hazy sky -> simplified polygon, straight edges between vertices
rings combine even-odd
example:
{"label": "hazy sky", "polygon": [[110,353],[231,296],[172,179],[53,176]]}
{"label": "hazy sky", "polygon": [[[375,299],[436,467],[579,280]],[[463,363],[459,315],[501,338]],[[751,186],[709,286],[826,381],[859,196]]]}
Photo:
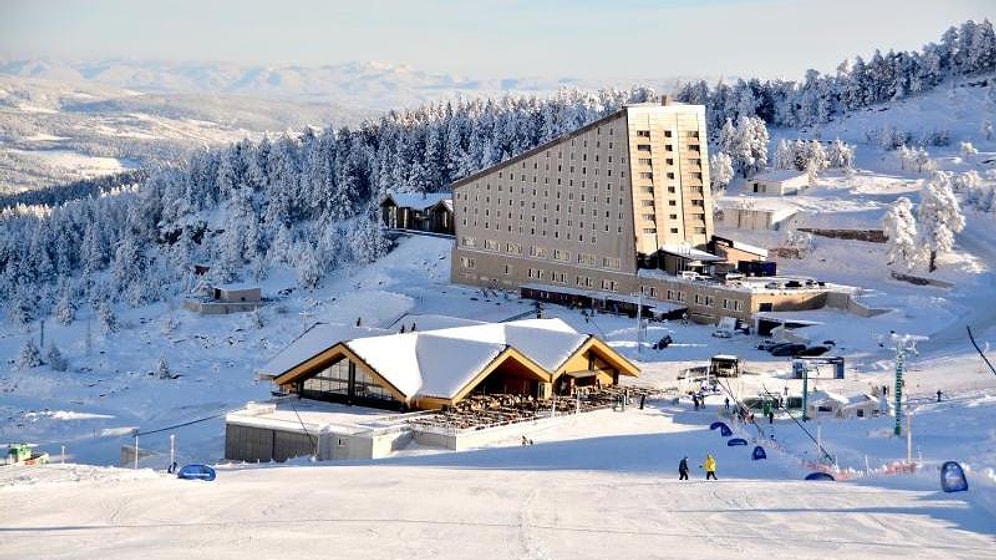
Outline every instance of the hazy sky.
{"label": "hazy sky", "polygon": [[149,0],[0,0],[0,56],[51,55],[63,57],[120,57],[183,61],[227,61],[254,64],[287,64],[317,65],[372,60],[411,66],[421,70],[486,78],[535,76],[595,78],[652,78],[673,76],[718,75],[800,78],[808,67],[831,72],[842,59],[870,55],[875,48],[909,50],[938,39],[945,28],[969,19],[996,21],[996,0],[397,0]]}

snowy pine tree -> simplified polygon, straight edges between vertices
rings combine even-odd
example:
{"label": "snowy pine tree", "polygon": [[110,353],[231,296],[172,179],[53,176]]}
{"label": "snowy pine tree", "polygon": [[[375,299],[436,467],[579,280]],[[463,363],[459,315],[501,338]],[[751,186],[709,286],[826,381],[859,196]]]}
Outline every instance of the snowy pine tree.
{"label": "snowy pine tree", "polygon": [[725,189],[733,178],[734,173],[732,163],[732,159],[726,154],[722,152],[716,152],[710,156],[710,176],[713,192]]}
{"label": "snowy pine tree", "polygon": [[101,330],[105,335],[117,332],[119,328],[117,316],[113,310],[111,303],[105,296],[99,302],[96,310],[96,314]]}
{"label": "snowy pine tree", "polygon": [[42,365],[42,363],[40,352],[31,339],[28,339],[23,346],[15,363],[16,367],[21,370],[24,370],[36,367]]}
{"label": "snowy pine tree", "polygon": [[965,221],[958,202],[951,187],[949,177],[943,172],[936,172],[925,184],[921,194],[921,203],[918,210],[917,222],[920,235],[919,240],[923,247],[928,253],[928,271],[933,272],[936,268],[936,258],[938,254],[949,252],[954,246],[954,235],[964,229]]}
{"label": "snowy pine tree", "polygon": [[172,374],[169,365],[165,356],[161,356],[158,362],[155,374],[158,379],[172,379]]}
{"label": "snowy pine tree", "polygon": [[54,313],[56,322],[61,325],[71,325],[75,319],[76,306],[72,295],[72,291],[67,283],[63,288],[58,302],[55,308]]}
{"label": "snowy pine tree", "polygon": [[63,372],[67,370],[68,364],[66,360],[58,349],[54,344],[50,344],[46,357],[49,366],[55,371]]}
{"label": "snowy pine tree", "polygon": [[917,230],[916,219],[914,215],[912,202],[906,197],[900,197],[889,207],[883,218],[883,232],[887,238],[888,264],[903,264],[908,269],[914,268],[919,261],[919,253],[917,245]]}

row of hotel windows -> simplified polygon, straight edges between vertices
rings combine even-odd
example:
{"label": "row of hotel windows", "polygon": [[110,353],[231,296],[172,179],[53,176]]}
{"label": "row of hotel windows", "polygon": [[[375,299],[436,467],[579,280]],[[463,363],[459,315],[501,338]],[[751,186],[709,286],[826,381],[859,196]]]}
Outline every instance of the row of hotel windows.
{"label": "row of hotel windows", "polygon": [[[581,202],[592,202],[597,203],[599,199],[597,193],[587,197],[586,193],[580,193],[578,200]],[[500,207],[504,205],[503,200],[507,200],[509,207],[514,207],[515,198],[502,199],[501,197],[495,199],[495,206]],[[575,199],[574,192],[570,190],[567,194],[567,201],[572,203]],[[624,206],[626,198],[620,197],[615,200],[617,200],[617,206]],[[605,205],[612,205],[612,200],[611,195],[605,195]],[[537,209],[537,201],[534,199],[529,201],[531,209]],[[525,208],[527,200],[519,199],[519,208]],[[549,210],[548,202],[542,201],[542,210]],[[491,196],[485,197],[485,206],[491,205]],[[555,211],[560,211],[561,207],[561,203],[555,202]],[[462,212],[466,213],[470,210],[466,204],[462,208]],[[478,207],[474,207],[474,214],[479,213]],[[562,199],[558,190],[556,200]],[[474,201],[479,202],[479,197],[475,194]],[[572,207],[568,205],[568,213]]]}
{"label": "row of hotel windows", "polygon": [[[682,131],[683,135],[688,138],[700,138],[698,130],[692,130],[690,131]],[[637,137],[645,137],[649,138],[651,134],[651,130],[637,130],[636,133]],[[674,135],[671,130],[664,130],[664,135],[666,138],[670,138]]]}
{"label": "row of hotel windows", "polygon": [[[555,283],[564,284],[568,284],[568,274],[558,271],[546,271],[542,269],[529,267],[527,270],[527,278],[532,280],[543,281],[548,280]],[[575,275],[574,280],[575,286],[593,288],[596,284],[591,277],[587,276]],[[467,270],[474,270],[476,267],[476,259],[472,257],[461,257],[461,266]],[[616,281],[603,279],[600,283],[600,289],[610,291],[617,291],[618,287]],[[514,274],[514,266],[511,264],[504,264],[503,274],[507,276]]]}
{"label": "row of hotel windows", "polygon": [[[710,307],[715,307],[715,296],[706,294],[699,294],[693,294],[693,301],[695,305]],[[673,289],[666,289],[666,300],[682,303],[687,302],[687,296],[684,291]],[[742,301],[734,299],[722,298],[722,309],[732,311],[743,311],[744,305]],[[659,297],[658,288],[651,286],[642,286],[641,291],[644,295],[655,299]]]}
{"label": "row of hotel windows", "polygon": [[[596,255],[588,253],[576,253],[573,257],[571,252],[559,249],[553,249],[549,252],[551,259],[566,263],[575,262],[580,265],[593,267],[598,266],[605,268],[617,270],[621,268],[621,259],[617,257],[608,257],[604,256],[600,258]],[[485,250],[500,252],[503,248],[505,253],[516,256],[523,256],[523,246],[516,243],[508,243],[502,244],[493,240],[485,240]],[[546,259],[548,253],[546,248],[538,246],[528,246],[527,256],[534,259]],[[476,268],[476,259],[472,257],[461,257],[461,264],[463,268],[472,269]],[[466,247],[474,249],[474,245],[462,244]],[[465,241],[469,239],[473,242],[473,238],[464,238]]]}
{"label": "row of hotel windows", "polygon": [[[456,200],[462,200],[467,201],[471,200],[469,190],[474,189],[473,201],[480,202],[480,183],[472,185],[467,185],[453,195]],[[517,199],[514,187],[509,186],[508,192],[510,196],[509,200]],[[555,188],[554,193],[555,198],[560,199],[564,191]],[[550,198],[550,189],[544,188],[542,196],[545,198]],[[611,193],[613,186],[611,182],[605,182],[606,191]],[[526,196],[526,187],[520,186],[519,191],[519,195]],[[580,180],[580,187],[584,190],[587,186],[587,180]],[[532,197],[537,197],[539,192],[537,188],[533,186],[532,191]],[[599,182],[596,180],[591,183],[595,190],[599,190]],[[497,183],[497,191],[500,193],[504,191],[502,183]],[[485,191],[491,191],[491,184],[486,182]],[[625,184],[622,184],[620,192],[625,195]],[[574,186],[574,179],[569,179],[569,186]],[[573,196],[573,191],[568,191],[569,198]],[[490,202],[490,195],[485,197],[488,202]],[[556,184],[560,185],[560,178]],[[502,200],[499,196],[498,201]]]}
{"label": "row of hotel windows", "polygon": [[[552,235],[553,239],[561,239],[562,236],[566,241],[573,241],[576,235],[576,241],[581,242],[585,242],[585,235],[583,231],[575,231],[569,230],[563,233],[558,229],[552,231]],[[527,230],[529,235],[539,235],[543,237],[547,237],[550,231],[545,228],[537,229],[535,225],[531,225],[527,228],[521,224],[516,226],[518,234],[526,234]],[[484,221],[483,228],[487,230],[501,231],[501,223],[497,222],[492,226],[490,221]],[[465,217],[462,221],[462,226],[471,226],[475,228],[480,227],[480,223],[477,219],[470,222]],[[597,242],[595,232],[589,236],[588,241],[593,244]],[[509,234],[513,232],[513,225],[509,222],[506,226],[506,230]],[[592,221],[590,230],[593,232],[597,230],[597,222]],[[607,222],[604,226],[604,231],[609,234],[611,227]],[[620,225],[616,225],[617,234],[623,233],[623,227]],[[578,222],[578,229],[583,228],[584,222]],[[568,227],[573,222],[568,219]]]}

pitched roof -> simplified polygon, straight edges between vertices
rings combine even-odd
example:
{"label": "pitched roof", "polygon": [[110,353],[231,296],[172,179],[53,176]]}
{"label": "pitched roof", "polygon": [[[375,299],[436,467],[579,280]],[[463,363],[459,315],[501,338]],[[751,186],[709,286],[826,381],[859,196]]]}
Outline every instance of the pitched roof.
{"label": "pitched roof", "polygon": [[[300,338],[267,364],[277,374],[285,373],[340,342],[406,397],[420,396],[453,398],[485,368],[509,348],[516,350],[525,359],[548,372],[556,371],[592,336],[574,330],[560,319],[529,319],[505,323],[472,325],[429,331],[384,334],[346,339],[333,336],[318,341],[323,332]],[[274,365],[288,367],[278,371],[273,369]],[[326,333],[335,334],[330,328]]]}
{"label": "pitched roof", "polygon": [[392,191],[388,191],[385,201],[390,198],[399,207],[405,207],[425,210],[441,202],[452,201],[452,195],[450,192],[430,193],[397,193]]}
{"label": "pitched roof", "polygon": [[258,370],[262,374],[279,375],[297,366],[331,346],[336,342],[363,336],[368,336],[388,333],[382,329],[363,327],[357,327],[339,324],[316,323],[274,356]]}

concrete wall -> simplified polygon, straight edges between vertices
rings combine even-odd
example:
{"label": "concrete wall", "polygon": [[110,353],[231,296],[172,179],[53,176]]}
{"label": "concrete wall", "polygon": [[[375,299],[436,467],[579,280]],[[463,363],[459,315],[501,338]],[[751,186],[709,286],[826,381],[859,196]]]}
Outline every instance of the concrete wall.
{"label": "concrete wall", "polygon": [[188,299],[183,301],[183,308],[189,311],[207,315],[218,315],[234,313],[250,312],[262,306],[262,303],[234,303],[204,302]]}
{"label": "concrete wall", "polygon": [[226,423],[225,458],[231,460],[255,462],[284,461],[289,458],[311,455],[315,453],[317,434],[310,435],[298,432],[271,429],[267,428]]}
{"label": "concrete wall", "polygon": [[844,310],[848,312],[865,318],[872,317],[888,312],[891,309],[879,308],[874,308],[857,301],[853,294],[848,292],[828,292],[827,297],[826,306]]}

